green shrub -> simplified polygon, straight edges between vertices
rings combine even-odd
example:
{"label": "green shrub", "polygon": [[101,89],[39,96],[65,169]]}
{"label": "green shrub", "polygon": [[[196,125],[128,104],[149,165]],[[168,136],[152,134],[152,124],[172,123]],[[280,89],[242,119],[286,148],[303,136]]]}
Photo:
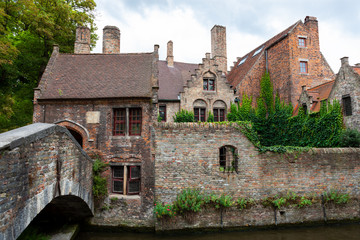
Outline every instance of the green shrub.
{"label": "green shrub", "polygon": [[243,209],[249,208],[251,206],[255,204],[255,200],[250,198],[251,199],[243,198],[238,198],[236,204],[238,209],[242,210]]}
{"label": "green shrub", "polygon": [[354,129],[346,129],[341,133],[339,142],[341,147],[360,147],[360,133],[358,130]]}
{"label": "green shrub", "polygon": [[310,206],[312,205],[312,201],[304,196],[302,196],[299,203],[298,204],[298,208],[302,208],[306,206]]}
{"label": "green shrub", "polygon": [[174,206],[169,204],[167,204],[156,202],[154,208],[154,213],[157,218],[162,218],[168,216],[168,217],[172,217],[176,215],[176,211],[174,210]]}
{"label": "green shrub", "polygon": [[336,190],[331,190],[327,192],[324,192],[323,194],[324,198],[324,202],[325,204],[329,203],[342,204],[346,204],[349,200],[350,199],[349,194],[342,194],[340,193]]}
{"label": "green shrub", "polygon": [[207,122],[214,122],[214,115],[209,111],[208,113],[208,117]]}
{"label": "green shrub", "polygon": [[108,165],[102,162],[99,157],[96,157],[96,158],[93,164],[93,196],[98,199],[100,199],[106,197],[108,193],[107,190],[107,182],[105,178],[101,176],[101,174],[105,169]]}
{"label": "green shrub", "polygon": [[183,109],[178,112],[174,114],[176,115],[173,118],[175,123],[176,122],[194,122],[194,113],[192,112],[190,112],[186,110]]}
{"label": "green shrub", "polygon": [[179,194],[177,196],[176,200],[173,205],[174,205],[174,209],[175,211],[180,213],[180,214],[188,212],[196,212],[200,211],[203,201],[204,196],[201,194],[200,190],[194,189],[185,189]]}

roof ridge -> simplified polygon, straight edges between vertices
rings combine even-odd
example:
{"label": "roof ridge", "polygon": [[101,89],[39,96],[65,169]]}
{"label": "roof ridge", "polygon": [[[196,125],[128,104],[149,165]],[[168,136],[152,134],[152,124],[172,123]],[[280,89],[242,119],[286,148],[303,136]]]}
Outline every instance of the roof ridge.
{"label": "roof ridge", "polygon": [[314,87],[308,89],[307,91],[311,90],[315,90],[315,89],[325,85],[328,84],[333,83],[331,82],[335,82],[335,80],[330,80],[330,81],[320,84]]}
{"label": "roof ridge", "polygon": [[97,53],[88,53],[84,54],[76,53],[59,53],[59,55],[68,55],[85,56],[98,56],[102,55],[107,56],[116,56],[123,55],[121,56],[130,55],[138,55],[149,54],[153,54],[153,52],[143,52],[139,53],[121,53],[113,54]]}

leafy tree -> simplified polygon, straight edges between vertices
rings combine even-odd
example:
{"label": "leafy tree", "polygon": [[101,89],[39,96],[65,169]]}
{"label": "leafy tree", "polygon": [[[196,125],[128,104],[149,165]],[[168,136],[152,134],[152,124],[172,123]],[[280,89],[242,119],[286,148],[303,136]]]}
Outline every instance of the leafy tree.
{"label": "leafy tree", "polygon": [[[75,33],[77,25],[84,25],[89,26],[92,33],[96,30],[94,23],[94,12],[96,5],[94,0],[2,0],[0,3],[0,117],[0,132],[8,130],[31,123],[32,115],[32,104],[30,104],[33,97],[32,89],[36,87],[49,59],[52,49],[53,44],[59,44],[61,52],[73,52],[75,37]],[[97,36],[94,34],[91,35],[91,46],[94,46]]]}

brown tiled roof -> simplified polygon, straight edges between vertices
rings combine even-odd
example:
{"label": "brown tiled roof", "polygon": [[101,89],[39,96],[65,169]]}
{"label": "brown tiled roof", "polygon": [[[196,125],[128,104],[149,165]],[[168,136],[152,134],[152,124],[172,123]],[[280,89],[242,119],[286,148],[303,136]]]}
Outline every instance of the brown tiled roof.
{"label": "brown tiled roof", "polygon": [[360,76],[360,67],[353,67],[354,71],[358,73],[356,74],[359,74]]}
{"label": "brown tiled roof", "polygon": [[[321,103],[322,100],[327,100],[334,84],[335,80],[333,80],[328,82],[327,82],[307,90],[308,95],[312,97],[313,103],[310,110],[312,112],[316,112],[320,111]],[[294,109],[293,114],[293,115],[297,115],[298,113],[298,111],[299,105],[297,104]]]}
{"label": "brown tiled roof", "polygon": [[159,90],[158,94],[159,100],[178,100],[179,92],[183,91],[183,87],[187,81],[191,79],[191,75],[195,73],[195,69],[198,68],[198,64],[194,64],[175,62],[173,67],[168,67],[166,61],[158,61],[159,77]]}
{"label": "brown tiled roof", "polygon": [[[244,56],[238,59],[236,64],[233,69],[229,73],[227,78],[230,84],[235,87],[236,86],[240,83],[258,60],[264,53],[267,48],[286,37],[288,33],[290,33],[301,21],[300,19],[299,21],[289,27],[275,36],[270,39]],[[240,62],[245,59],[246,59],[240,66],[239,64]],[[259,51],[254,57],[254,53],[258,51],[259,49]]]}
{"label": "brown tiled roof", "polygon": [[50,73],[46,75],[47,79],[42,79],[42,82],[46,82],[45,90],[43,89],[40,99],[79,99],[102,98],[133,97],[151,97],[151,85],[152,65],[153,57],[152,53],[141,53],[137,54],[59,54],[55,61]]}

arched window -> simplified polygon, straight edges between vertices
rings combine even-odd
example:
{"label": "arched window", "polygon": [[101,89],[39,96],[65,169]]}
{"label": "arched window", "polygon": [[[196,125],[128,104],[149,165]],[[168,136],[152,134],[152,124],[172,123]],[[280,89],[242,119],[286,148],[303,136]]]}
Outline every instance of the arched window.
{"label": "arched window", "polygon": [[213,107],[214,121],[216,122],[220,122],[225,121],[226,111],[226,105],[223,101],[219,100],[214,102]]}
{"label": "arched window", "polygon": [[206,91],[215,91],[215,75],[209,72],[208,72],[203,75],[203,90]]}
{"label": "arched window", "polygon": [[195,101],[193,105],[194,105],[194,115],[195,121],[205,122],[206,120],[206,107],[207,105],[205,101],[199,99]]}
{"label": "arched window", "polygon": [[224,146],[219,149],[219,161],[220,171],[225,172],[234,172],[238,173],[238,157],[237,150],[235,147],[231,146]]}

